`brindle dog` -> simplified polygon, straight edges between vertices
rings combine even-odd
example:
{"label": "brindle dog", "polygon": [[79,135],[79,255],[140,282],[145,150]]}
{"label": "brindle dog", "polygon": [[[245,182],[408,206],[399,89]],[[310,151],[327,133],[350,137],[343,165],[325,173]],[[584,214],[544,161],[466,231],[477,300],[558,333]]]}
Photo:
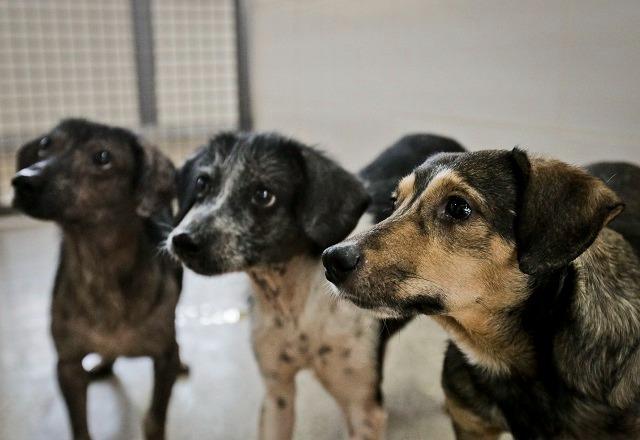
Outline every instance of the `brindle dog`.
{"label": "brindle dog", "polygon": [[[627,164],[599,164],[589,169],[608,182],[618,193],[584,170],[553,160],[529,157],[524,151],[517,150],[435,155],[398,184],[395,213],[378,225],[323,252],[327,275],[343,297],[382,316],[400,317],[429,314],[447,330],[452,340],[446,355],[442,380],[457,438],[493,438],[508,430],[517,438],[639,438],[640,432],[640,207],[638,203],[640,168]],[[627,210],[623,215],[623,200],[627,202]]]}
{"label": "brindle dog", "polygon": [[255,293],[251,310],[253,347],[266,388],[260,419],[259,434],[260,439],[284,440],[291,437],[294,424],[295,375],[302,369],[310,369],[340,405],[346,417],[351,439],[372,439],[383,438],[386,418],[381,403],[382,362],[385,344],[390,335],[404,324],[404,320],[382,323],[347,302],[337,302],[328,296],[320,259],[321,250],[346,237],[356,224],[366,208],[377,219],[384,218],[393,209],[388,197],[397,181],[428,156],[440,151],[463,151],[460,145],[449,139],[426,135],[407,135],[361,172],[361,181],[314,149],[276,134],[244,134],[226,133],[216,137],[184,165],[179,176],[180,223],[170,236],[166,246],[189,267],[202,274],[211,275],[234,271],[246,271],[252,279]]}
{"label": "brindle dog", "polygon": [[89,375],[82,367],[82,360],[88,353],[98,353],[107,361],[99,373],[109,372],[114,359],[119,356],[149,356],[153,357],[155,378],[151,406],[145,420],[145,436],[150,439],[164,439],[166,413],[173,384],[180,367],[174,320],[182,282],[182,268],[159,253],[159,246],[164,234],[158,222],[171,223],[170,203],[175,191],[175,170],[170,161],[154,148],[145,144],[129,131],[78,119],[69,119],[63,121],[48,133],[24,145],[19,151],[17,163],[18,172],[12,182],[15,189],[14,205],[30,216],[56,222],[63,231],[59,263],[53,293],[51,330],[58,357],[57,369],[59,385],[67,405],[74,439],[90,438],[87,421],[86,400]]}

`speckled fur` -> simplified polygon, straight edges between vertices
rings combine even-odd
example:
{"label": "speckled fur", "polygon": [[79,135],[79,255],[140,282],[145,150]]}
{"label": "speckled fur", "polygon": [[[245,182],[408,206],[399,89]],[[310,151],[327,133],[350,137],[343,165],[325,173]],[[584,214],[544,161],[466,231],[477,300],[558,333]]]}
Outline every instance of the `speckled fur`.
{"label": "speckled fur", "polygon": [[[310,369],[343,409],[351,439],[376,440],[384,437],[386,416],[382,406],[381,381],[384,346],[390,335],[406,321],[383,325],[378,319],[332,296],[320,262],[320,253],[326,247],[346,237],[358,222],[369,225],[371,218],[384,218],[388,213],[391,190],[399,178],[435,151],[461,148],[455,141],[428,135],[409,136],[400,140],[363,171],[362,176],[369,190],[365,192],[364,183],[317,151],[298,142],[275,134],[222,133],[187,161],[180,173],[179,185],[181,220],[167,241],[168,248],[190,268],[206,275],[235,271],[247,271],[253,283],[255,300],[251,310],[253,346],[266,388],[259,424],[259,437],[264,440],[285,440],[291,438],[294,422],[295,374],[302,369]],[[252,195],[256,188],[267,188],[277,199],[272,206],[261,208],[252,203]],[[190,249],[175,248],[173,238],[186,233],[192,242]],[[195,185],[199,176],[206,176],[210,185],[198,195]],[[367,207],[371,216],[361,216]]]}
{"label": "speckled fur", "polygon": [[[181,220],[167,240],[168,249],[193,270],[208,275],[240,270],[247,272],[254,286],[254,300],[251,312],[253,349],[266,387],[259,424],[259,437],[264,440],[282,440],[291,438],[294,422],[295,374],[302,369],[311,369],[344,410],[351,439],[383,439],[386,417],[378,398],[380,381],[377,363],[380,329],[378,321],[347,303],[339,303],[325,292],[329,286],[324,279],[318,252],[335,233],[343,237],[353,228],[367,204],[367,195],[357,179],[311,148],[274,134],[227,134],[216,137],[182,168],[180,178]],[[278,198],[272,208],[260,209],[251,203],[252,190],[267,186]],[[321,206],[325,194],[318,190],[322,184],[321,179],[335,180],[348,193]],[[202,246],[198,253],[182,253],[173,244],[173,236],[187,233]],[[197,197],[187,188],[197,177],[204,174],[212,183],[206,194]],[[333,228],[319,233],[330,224]]]}
{"label": "speckled fur", "polygon": [[319,259],[299,255],[283,265],[254,268],[249,270],[256,298],[252,307],[252,345],[265,383],[266,391],[260,438],[271,439],[289,438],[293,429],[295,394],[295,376],[301,369],[310,369],[341,407],[347,421],[351,439],[378,439],[384,436],[386,415],[376,398],[380,378],[376,367],[377,345],[381,330],[379,320],[348,303],[330,297]]}

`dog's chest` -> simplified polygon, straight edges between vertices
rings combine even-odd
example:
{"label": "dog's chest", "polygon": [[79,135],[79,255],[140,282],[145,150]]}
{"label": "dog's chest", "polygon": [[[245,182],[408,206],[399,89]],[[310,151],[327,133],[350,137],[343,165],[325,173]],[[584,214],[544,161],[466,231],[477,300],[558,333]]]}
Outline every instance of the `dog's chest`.
{"label": "dog's chest", "polygon": [[52,333],[59,352],[73,356],[85,353],[94,352],[107,356],[136,356],[161,354],[173,337],[175,330],[174,322],[175,308],[179,294],[178,282],[172,276],[157,276],[156,270],[139,274],[140,281],[133,284],[124,283],[120,280],[103,280],[90,274],[79,274],[83,280],[62,274],[54,295],[52,310]]}
{"label": "dog's chest", "polygon": [[127,322],[105,325],[101,323],[89,322],[82,318],[76,317],[61,323],[52,323],[54,338],[61,353],[67,352],[71,354],[96,353],[109,357],[124,356],[149,356],[161,355],[166,348],[174,333],[173,321],[164,319],[160,322],[155,320],[143,321],[137,324]]}
{"label": "dog's chest", "polygon": [[375,361],[378,339],[378,321],[370,315],[345,302],[338,302],[327,290],[325,284],[312,282],[308,286],[308,291],[295,292],[306,299],[300,308],[273,307],[270,302],[257,301],[252,308],[252,337],[255,354],[263,369],[284,372],[308,368],[321,369],[347,365],[371,365]]}

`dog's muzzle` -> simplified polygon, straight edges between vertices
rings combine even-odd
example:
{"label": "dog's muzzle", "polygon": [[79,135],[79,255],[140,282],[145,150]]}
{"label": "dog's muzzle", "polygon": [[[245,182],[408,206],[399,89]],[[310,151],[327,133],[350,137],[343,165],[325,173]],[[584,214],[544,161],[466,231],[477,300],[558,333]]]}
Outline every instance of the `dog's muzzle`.
{"label": "dog's muzzle", "polygon": [[196,241],[194,237],[187,233],[180,233],[173,236],[171,240],[171,246],[176,255],[182,258],[194,257],[201,253],[203,247]]}
{"label": "dog's muzzle", "polygon": [[356,270],[361,259],[361,255],[360,251],[356,245],[351,243],[342,243],[330,247],[323,252],[322,257],[323,264],[326,270],[325,273],[326,278],[335,285],[342,283],[347,280],[352,273]]}
{"label": "dog's muzzle", "polygon": [[38,193],[41,191],[44,184],[44,178],[41,166],[34,165],[20,170],[14,177],[11,182],[17,194],[24,195],[33,195]]}
{"label": "dog's muzzle", "polygon": [[14,189],[14,198],[13,203],[14,207],[22,210],[26,213],[33,216],[45,218],[50,213],[52,206],[43,206],[42,199],[46,184],[45,167],[44,163],[40,162],[25,168],[21,169],[14,177],[11,182]]}

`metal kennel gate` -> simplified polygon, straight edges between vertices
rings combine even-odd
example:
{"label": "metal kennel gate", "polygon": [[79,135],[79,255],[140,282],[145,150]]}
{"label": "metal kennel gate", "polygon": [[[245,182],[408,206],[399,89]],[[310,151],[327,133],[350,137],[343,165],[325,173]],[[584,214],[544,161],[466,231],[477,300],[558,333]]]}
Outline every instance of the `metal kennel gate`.
{"label": "metal kennel gate", "polygon": [[14,172],[15,152],[19,145],[67,116],[80,116],[133,128],[158,145],[179,164],[186,154],[218,129],[251,128],[247,66],[245,22],[242,0],[0,0],[0,206],[6,206],[11,196],[10,179]]}

